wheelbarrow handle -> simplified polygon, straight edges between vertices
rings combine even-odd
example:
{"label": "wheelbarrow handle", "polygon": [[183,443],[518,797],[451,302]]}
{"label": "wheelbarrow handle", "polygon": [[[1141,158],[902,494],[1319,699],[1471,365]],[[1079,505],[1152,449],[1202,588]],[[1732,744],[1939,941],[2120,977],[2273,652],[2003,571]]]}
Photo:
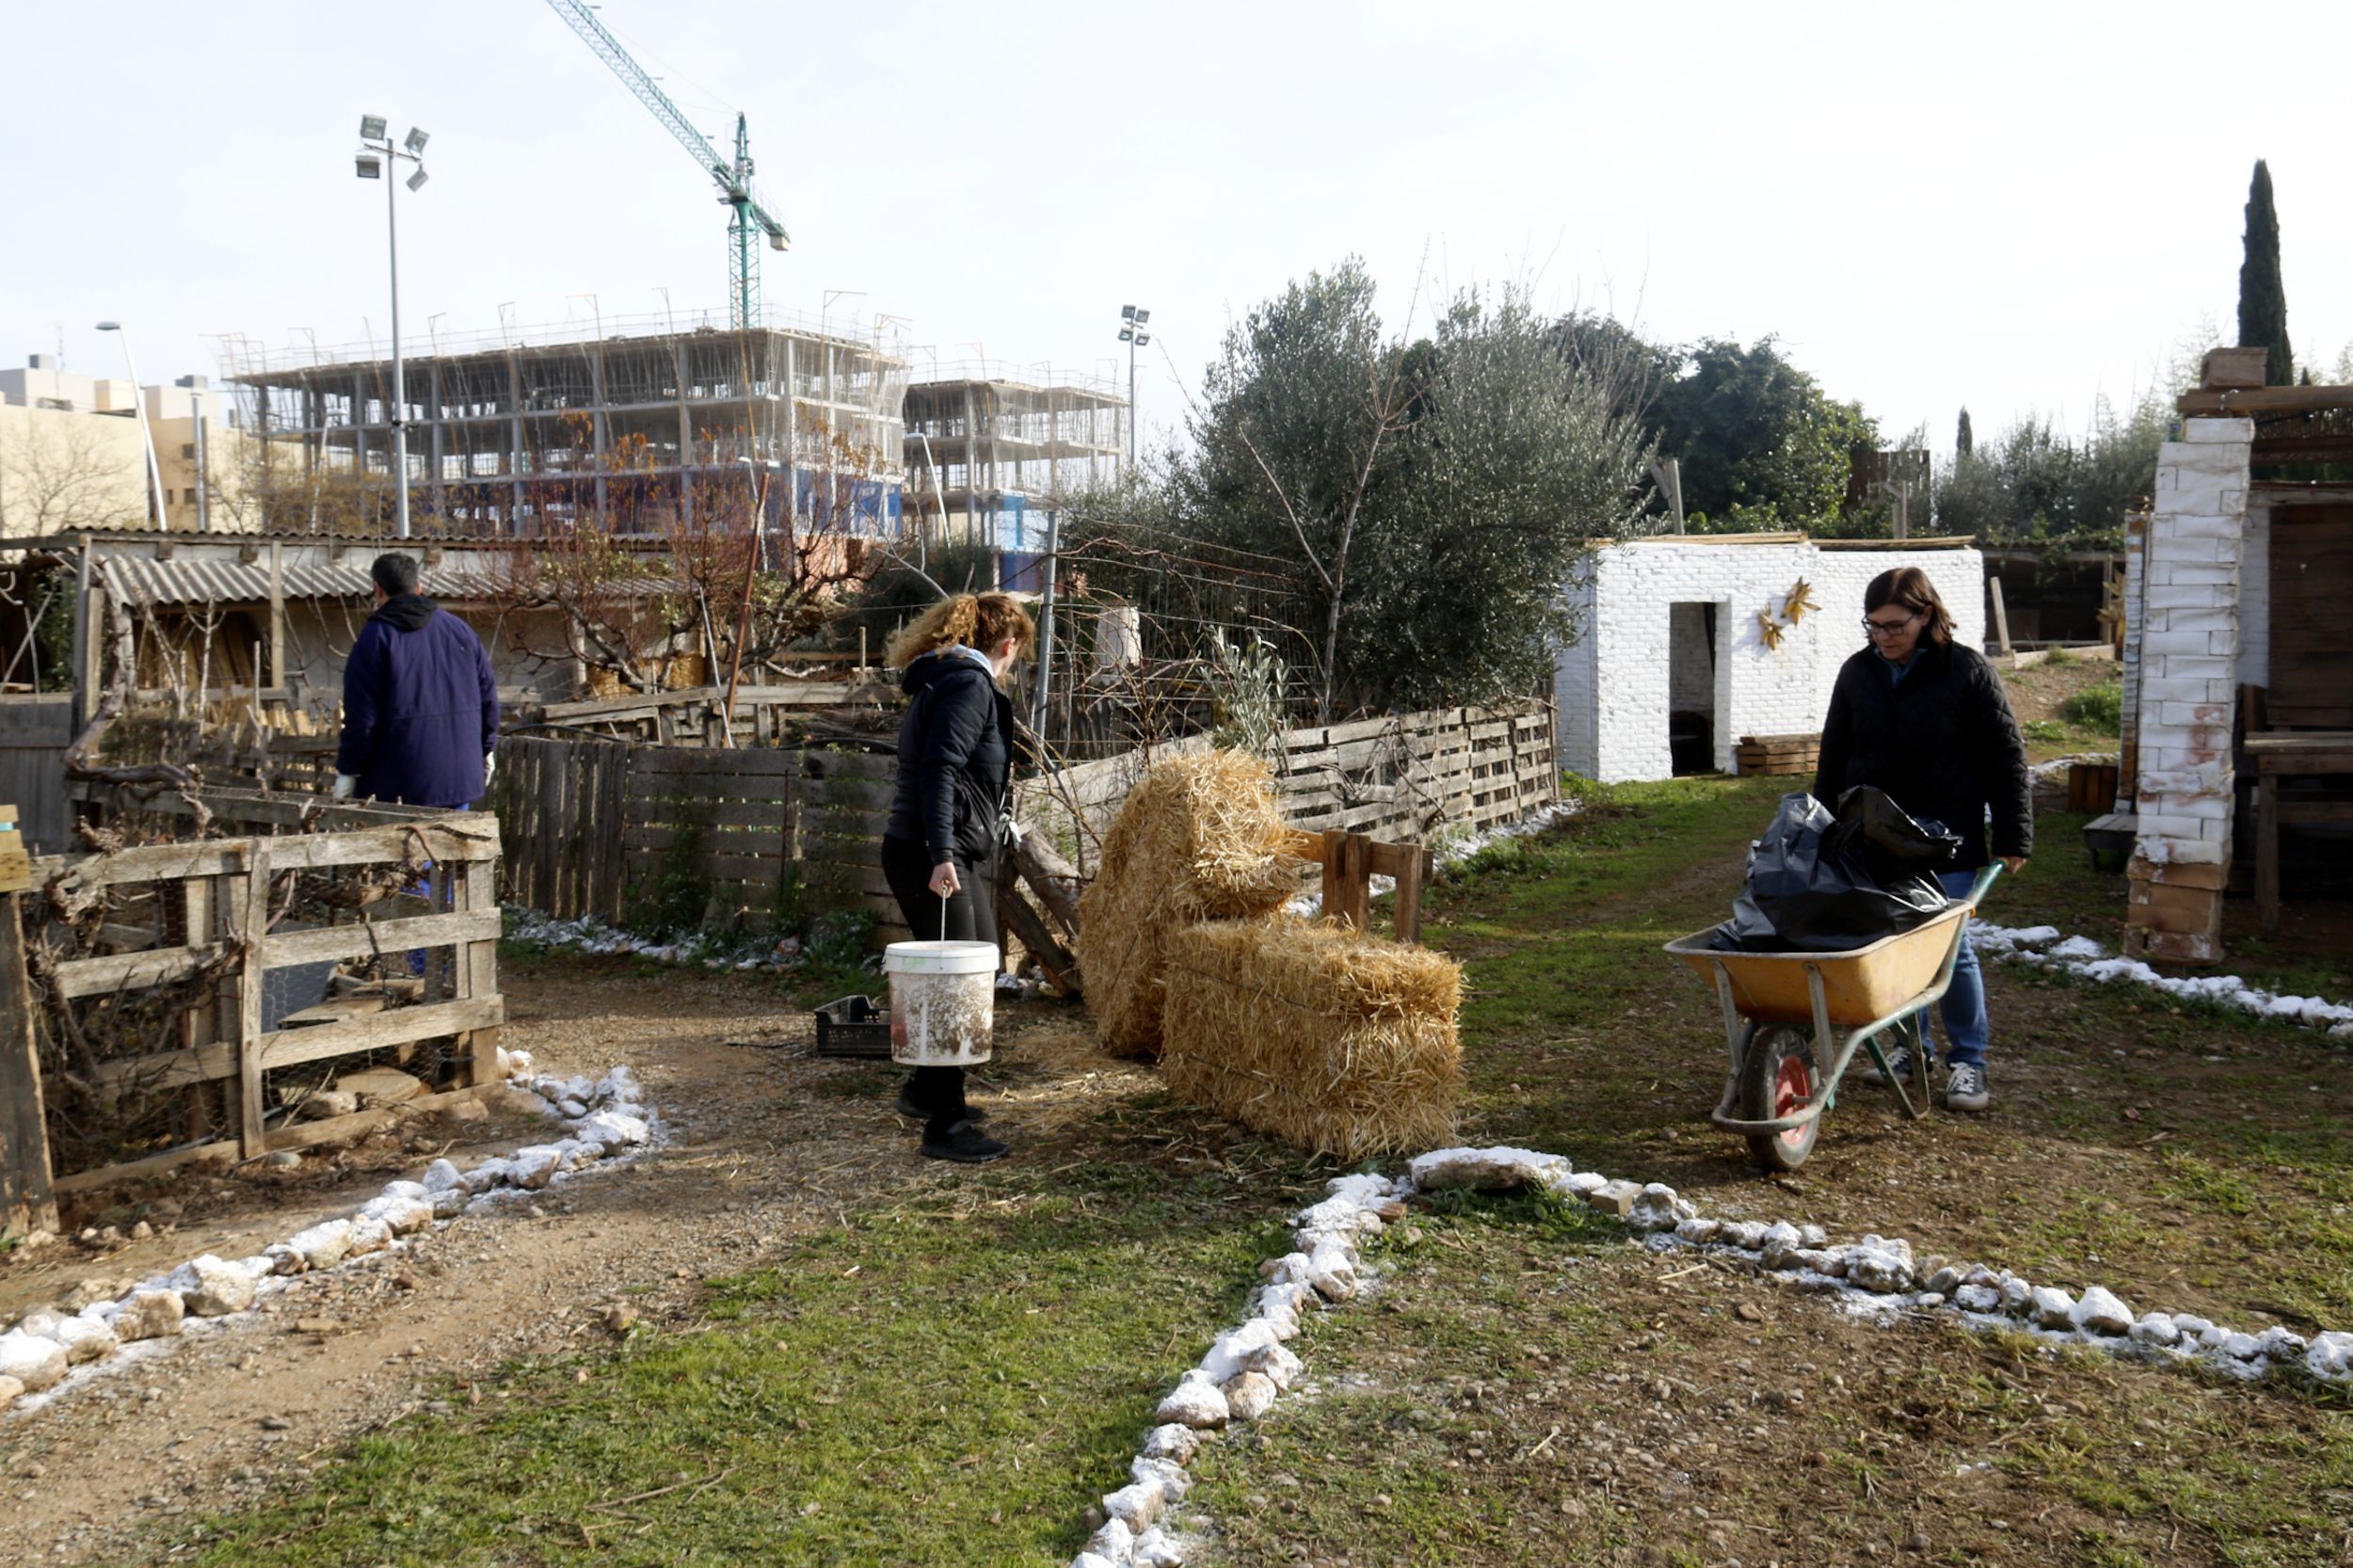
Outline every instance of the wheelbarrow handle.
{"label": "wheelbarrow handle", "polygon": [[1980,903],[2004,870],[2002,862],[1997,859],[1991,862],[1977,872],[1967,896],[1968,901],[1973,906]]}

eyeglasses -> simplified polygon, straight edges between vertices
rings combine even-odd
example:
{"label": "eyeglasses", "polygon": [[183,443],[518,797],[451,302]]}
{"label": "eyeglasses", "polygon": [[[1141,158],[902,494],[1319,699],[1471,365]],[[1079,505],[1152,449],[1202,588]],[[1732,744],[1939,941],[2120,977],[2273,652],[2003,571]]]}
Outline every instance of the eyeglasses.
{"label": "eyeglasses", "polygon": [[1879,621],[1866,616],[1863,618],[1862,625],[1867,635],[1873,637],[1891,638],[1900,635],[1904,631],[1921,618],[1921,615],[1917,613],[1895,621]]}

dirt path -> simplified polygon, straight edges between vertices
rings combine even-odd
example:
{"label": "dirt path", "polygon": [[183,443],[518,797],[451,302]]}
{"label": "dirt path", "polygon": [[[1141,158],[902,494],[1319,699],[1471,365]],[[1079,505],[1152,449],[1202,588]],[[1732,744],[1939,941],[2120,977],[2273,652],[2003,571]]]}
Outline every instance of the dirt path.
{"label": "dirt path", "polygon": [[[888,1068],[817,1058],[807,1050],[805,1016],[755,982],[565,962],[520,968],[508,976],[509,1041],[549,1070],[598,1072],[629,1063],[670,1124],[671,1144],[629,1162],[477,1210],[393,1252],[297,1281],[252,1312],[144,1347],[101,1376],[80,1378],[40,1409],[0,1416],[0,1563],[72,1562],[120,1551],[160,1518],[214,1508],[317,1465],[353,1436],[401,1419],[508,1359],[610,1339],[606,1312],[616,1307],[657,1321],[698,1313],[701,1280],[750,1267],[764,1245],[888,1192],[942,1177],[912,1154],[912,1134],[888,1112]],[[207,1251],[242,1256],[323,1215],[347,1211],[394,1176],[412,1175],[442,1145],[438,1138],[416,1149],[359,1149],[304,1180],[190,1178],[168,1197],[189,1216],[172,1232],[96,1259],[80,1248],[1,1273],[9,1311],[60,1297],[82,1278],[134,1280]],[[452,1153],[492,1152],[546,1136],[515,1119],[471,1136]],[[1011,1125],[1048,1118],[1016,1092],[1002,1112]]]}

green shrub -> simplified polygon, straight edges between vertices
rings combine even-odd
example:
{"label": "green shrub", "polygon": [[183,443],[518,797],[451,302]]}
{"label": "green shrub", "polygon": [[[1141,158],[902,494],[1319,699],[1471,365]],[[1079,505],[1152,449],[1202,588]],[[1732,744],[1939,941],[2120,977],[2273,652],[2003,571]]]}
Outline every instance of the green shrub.
{"label": "green shrub", "polygon": [[2061,715],[2070,722],[2081,728],[2113,735],[2121,732],[2121,681],[2107,681],[2088,688],[2066,699],[2060,710]]}

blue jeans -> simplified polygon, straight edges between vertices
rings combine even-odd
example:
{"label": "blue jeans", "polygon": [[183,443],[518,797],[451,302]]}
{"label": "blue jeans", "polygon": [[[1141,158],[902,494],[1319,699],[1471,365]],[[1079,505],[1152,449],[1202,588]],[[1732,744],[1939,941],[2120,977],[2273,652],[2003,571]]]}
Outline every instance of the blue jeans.
{"label": "blue jeans", "polygon": [[[1989,1025],[1982,977],[1975,947],[1964,930],[1949,987],[1938,1007],[1947,1044],[1944,1056],[1947,1065],[1969,1064],[1983,1068],[1989,1037]],[[1938,872],[1938,881],[1949,898],[1967,895],[1977,873],[1968,871]]]}

